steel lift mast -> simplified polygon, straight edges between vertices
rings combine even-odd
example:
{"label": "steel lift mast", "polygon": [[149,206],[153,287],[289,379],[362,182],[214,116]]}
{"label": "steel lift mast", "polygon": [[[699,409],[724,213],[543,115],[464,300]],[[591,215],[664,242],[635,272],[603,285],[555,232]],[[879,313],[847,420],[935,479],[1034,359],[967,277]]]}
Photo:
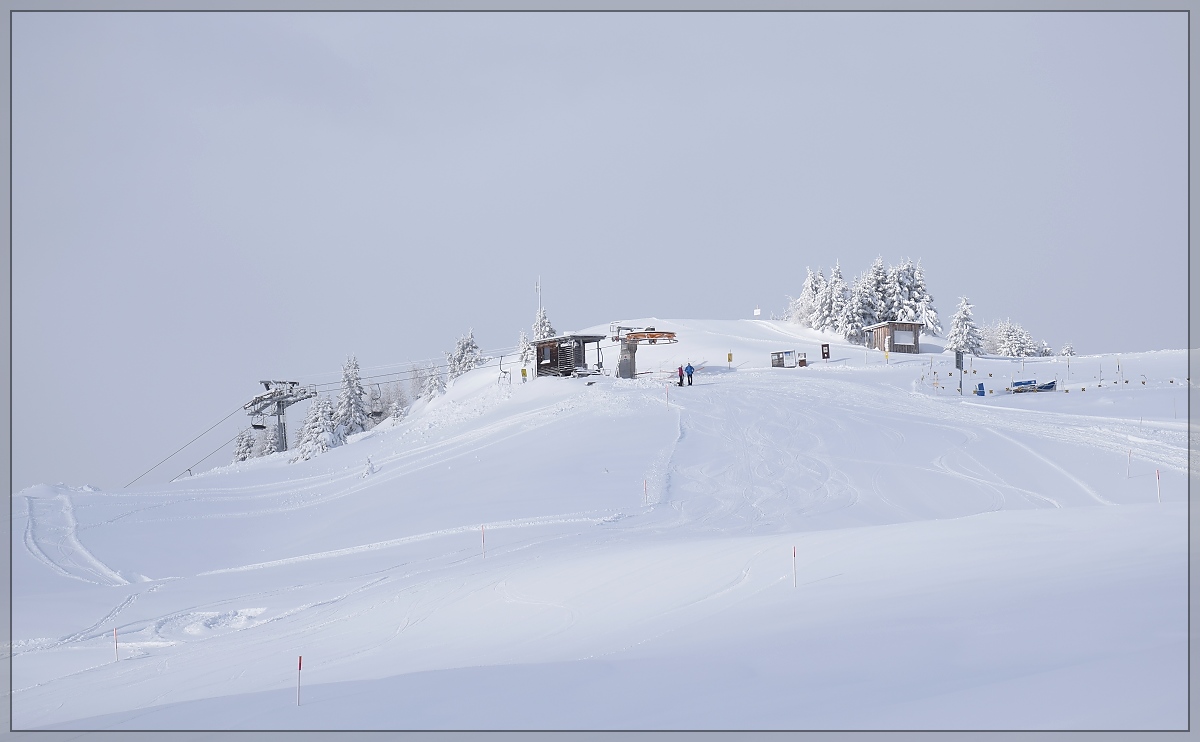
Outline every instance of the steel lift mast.
{"label": "steel lift mast", "polygon": [[287,407],[303,400],[318,396],[315,387],[302,387],[296,381],[275,381],[261,380],[266,390],[244,405],[244,409],[252,416],[252,427],[265,430],[264,415],[275,415],[277,422],[276,431],[278,452],[287,450],[287,439],[285,423],[285,411]]}

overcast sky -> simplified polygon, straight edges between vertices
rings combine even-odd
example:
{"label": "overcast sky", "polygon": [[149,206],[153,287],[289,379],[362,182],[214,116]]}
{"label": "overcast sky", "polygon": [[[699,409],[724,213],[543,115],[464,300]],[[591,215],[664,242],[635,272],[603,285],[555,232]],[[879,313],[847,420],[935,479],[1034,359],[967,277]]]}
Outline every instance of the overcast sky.
{"label": "overcast sky", "polygon": [[[780,313],[810,267],[826,270],[837,260],[849,279],[874,260],[920,259],[945,325],[963,295],[982,321],[1008,316],[1057,348],[1068,340],[1082,353],[1187,347],[1187,30],[1185,13],[642,13],[585,14],[15,13],[12,33],[13,475],[16,490],[41,481],[120,487],[259,392],[258,379],[332,380],[349,353],[367,370],[437,357],[470,327],[484,349],[511,346],[534,319],[538,275],[551,322],[564,331],[631,317],[749,318],[754,307]],[[234,434],[248,420],[240,413],[141,481],[164,483]],[[200,468],[229,462],[223,451]]]}

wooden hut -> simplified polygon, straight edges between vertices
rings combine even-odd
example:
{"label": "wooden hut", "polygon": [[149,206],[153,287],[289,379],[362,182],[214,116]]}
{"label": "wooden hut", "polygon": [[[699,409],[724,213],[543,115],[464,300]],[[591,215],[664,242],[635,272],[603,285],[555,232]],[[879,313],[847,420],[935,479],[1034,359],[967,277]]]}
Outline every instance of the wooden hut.
{"label": "wooden hut", "polygon": [[923,324],[918,322],[886,321],[863,328],[871,333],[871,348],[897,353],[919,353],[919,337]]}
{"label": "wooden hut", "polygon": [[[603,335],[569,334],[532,341],[535,351],[535,376],[575,376],[598,372],[603,366],[599,343],[607,338]],[[594,371],[589,370],[586,359],[586,346],[590,343],[595,343],[596,362]]]}

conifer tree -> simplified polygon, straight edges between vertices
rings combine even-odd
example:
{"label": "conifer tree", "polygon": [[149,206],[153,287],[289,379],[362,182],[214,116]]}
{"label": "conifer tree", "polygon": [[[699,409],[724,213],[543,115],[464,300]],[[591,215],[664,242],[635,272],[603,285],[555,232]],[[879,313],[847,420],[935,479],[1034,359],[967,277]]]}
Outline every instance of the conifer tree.
{"label": "conifer tree", "polygon": [[297,447],[297,456],[291,460],[306,460],[333,447],[335,425],[333,419],[334,407],[328,397],[317,397],[310,405],[303,424]]}
{"label": "conifer tree", "polygon": [[823,287],[818,297],[816,309],[813,316],[812,325],[815,330],[841,332],[840,318],[848,301],[846,285],[840,271],[840,263],[836,261],[828,280]]}
{"label": "conifer tree", "polygon": [[922,323],[924,333],[937,337],[942,331],[938,314],[933,304],[933,297],[927,290],[920,261],[918,261],[913,269],[912,278],[913,282],[912,291],[912,297],[916,313],[916,320]]}
{"label": "conifer tree", "polygon": [[539,340],[555,336],[556,332],[548,319],[544,308],[539,308],[532,328],[534,340]]}
{"label": "conifer tree", "polygon": [[838,319],[838,326],[840,334],[850,342],[860,344],[865,343],[867,333],[862,329],[867,325],[872,324],[874,315],[866,291],[865,283],[866,279],[865,275],[860,275],[854,279],[850,291],[849,296]]}
{"label": "conifer tree", "polygon": [[973,306],[966,297],[960,297],[960,302],[951,320],[951,326],[947,339],[946,349],[976,355],[980,355],[984,352],[982,336],[974,321],[971,310]]}
{"label": "conifer tree", "polygon": [[823,273],[819,268],[815,274],[810,267],[806,267],[807,274],[799,296],[792,301],[784,318],[805,327],[813,327],[814,316],[817,311],[821,296],[826,283]]}
{"label": "conifer tree", "polygon": [[256,455],[260,457],[264,456],[268,456],[278,452],[278,428],[276,424],[269,424],[262,432],[257,445]]}
{"label": "conifer tree", "polygon": [[243,429],[239,433],[235,442],[233,456],[234,463],[246,461],[254,456],[255,444],[254,436],[251,429]]}
{"label": "conifer tree", "polygon": [[409,375],[410,395],[412,400],[415,402],[423,398],[425,386],[425,370],[414,364],[410,364]]}
{"label": "conifer tree", "polygon": [[426,398],[431,399],[444,393],[446,387],[446,383],[439,369],[431,362],[430,362],[424,370],[424,386],[422,394],[422,398]]}
{"label": "conifer tree", "polygon": [[517,349],[520,362],[522,366],[527,366],[533,363],[534,349],[532,344],[524,331],[521,331]]}
{"label": "conifer tree", "polygon": [[473,330],[469,330],[468,334],[459,338],[453,351],[446,353],[449,380],[451,381],[482,364],[484,360],[481,355],[480,350],[473,336]]}
{"label": "conifer tree", "polygon": [[364,401],[365,394],[359,378],[359,366],[355,357],[351,356],[344,365],[341,388],[333,418],[336,429],[339,425],[342,429],[341,436],[348,436],[367,430],[367,417]]}
{"label": "conifer tree", "polygon": [[1068,342],[1062,346],[1059,352],[1059,356],[1072,356],[1076,355],[1072,343]]}
{"label": "conifer tree", "polygon": [[888,277],[881,255],[875,259],[864,277],[862,303],[864,310],[862,316],[863,326],[866,327],[886,320],[887,307],[885,302]]}
{"label": "conifer tree", "polygon": [[391,398],[391,404],[388,410],[389,415],[394,419],[401,419],[406,413],[409,405],[409,401],[398,381],[393,386]]}

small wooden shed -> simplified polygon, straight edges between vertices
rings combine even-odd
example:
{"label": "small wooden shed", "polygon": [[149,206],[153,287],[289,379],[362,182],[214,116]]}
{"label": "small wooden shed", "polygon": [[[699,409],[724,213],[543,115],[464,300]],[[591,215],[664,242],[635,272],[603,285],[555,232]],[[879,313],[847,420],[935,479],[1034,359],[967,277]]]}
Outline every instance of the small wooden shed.
{"label": "small wooden shed", "polygon": [[897,353],[919,353],[919,335],[924,324],[917,322],[886,321],[863,328],[871,333],[871,348]]}
{"label": "small wooden shed", "polygon": [[599,343],[607,338],[603,335],[565,334],[558,336],[532,341],[535,351],[536,367],[535,376],[573,376],[594,373],[588,369],[586,358],[586,344],[595,342],[596,366],[597,373],[603,366]]}

